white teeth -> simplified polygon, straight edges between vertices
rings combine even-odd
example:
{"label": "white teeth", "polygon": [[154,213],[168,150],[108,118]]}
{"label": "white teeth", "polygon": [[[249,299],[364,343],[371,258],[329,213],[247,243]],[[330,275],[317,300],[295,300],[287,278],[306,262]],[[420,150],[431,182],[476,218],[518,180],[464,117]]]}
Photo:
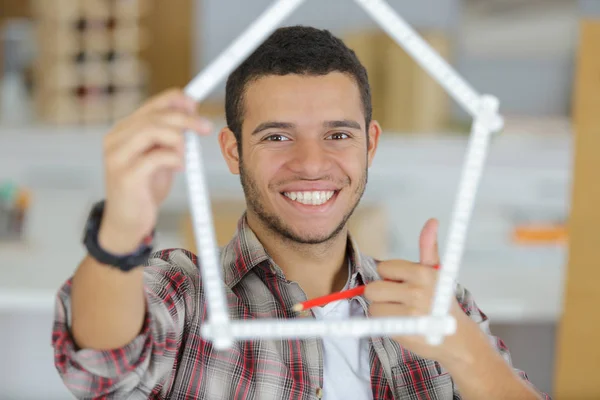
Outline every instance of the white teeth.
{"label": "white teeth", "polygon": [[312,204],[315,205],[320,204],[321,192],[314,192],[312,198]]}
{"label": "white teeth", "polygon": [[284,195],[292,200],[296,201],[303,204],[312,205],[320,205],[326,203],[334,195],[335,191],[304,191],[302,192],[285,192]]}

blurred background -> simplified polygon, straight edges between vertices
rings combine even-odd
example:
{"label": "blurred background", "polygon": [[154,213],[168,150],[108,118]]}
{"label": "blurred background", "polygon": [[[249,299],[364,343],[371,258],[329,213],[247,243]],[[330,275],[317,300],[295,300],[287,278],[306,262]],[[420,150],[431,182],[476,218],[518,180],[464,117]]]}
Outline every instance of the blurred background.
{"label": "blurred background", "polygon": [[[478,92],[498,96],[506,122],[504,130],[493,140],[469,232],[460,278],[492,322],[492,330],[512,349],[513,361],[539,388],[561,399],[600,399],[600,383],[590,377],[600,359],[600,350],[593,340],[599,321],[593,306],[600,303],[594,284],[597,264],[593,252],[600,243],[600,235],[592,227],[600,222],[598,169],[600,92],[600,0],[387,0]],[[81,242],[83,223],[92,204],[104,196],[100,142],[114,121],[132,112],[149,96],[172,86],[182,87],[213,60],[267,7],[272,0],[0,0],[0,355],[0,399],[70,399],[55,371],[50,343],[55,292],[74,271],[84,252]],[[351,0],[308,0],[284,25],[303,24],[329,29],[355,50],[370,74],[375,116],[385,129],[363,202],[353,217],[351,227],[364,252],[380,258],[418,259],[418,233],[428,217],[440,218],[442,252],[469,134],[471,117]],[[228,173],[214,136],[204,140],[204,154],[218,240],[222,245],[231,237],[244,206],[239,180]],[[184,247],[193,249],[184,176],[180,176],[162,211],[157,229],[159,247]],[[223,127],[224,82],[200,106],[201,112]]]}

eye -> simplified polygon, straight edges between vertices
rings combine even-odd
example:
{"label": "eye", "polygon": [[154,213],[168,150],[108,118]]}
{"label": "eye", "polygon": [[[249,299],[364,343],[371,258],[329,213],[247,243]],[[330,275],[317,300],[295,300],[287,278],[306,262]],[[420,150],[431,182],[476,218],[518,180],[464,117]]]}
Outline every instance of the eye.
{"label": "eye", "polygon": [[343,132],[338,132],[334,133],[327,138],[329,140],[341,140],[349,138],[349,135]]}
{"label": "eye", "polygon": [[286,141],[290,140],[288,138],[282,135],[278,134],[275,134],[273,135],[268,136],[262,140],[268,141],[279,142]]}

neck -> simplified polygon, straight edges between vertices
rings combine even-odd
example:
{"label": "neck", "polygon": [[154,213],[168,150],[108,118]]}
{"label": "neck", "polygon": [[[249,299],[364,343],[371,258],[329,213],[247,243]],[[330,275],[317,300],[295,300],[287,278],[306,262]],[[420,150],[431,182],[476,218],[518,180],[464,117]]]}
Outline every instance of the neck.
{"label": "neck", "polygon": [[305,244],[294,241],[266,227],[256,215],[248,211],[247,216],[248,224],[274,262],[279,266],[285,275],[287,280],[298,283],[309,299],[340,291],[348,280],[348,266],[346,256],[348,233],[346,226],[337,235],[325,242],[317,244]]}

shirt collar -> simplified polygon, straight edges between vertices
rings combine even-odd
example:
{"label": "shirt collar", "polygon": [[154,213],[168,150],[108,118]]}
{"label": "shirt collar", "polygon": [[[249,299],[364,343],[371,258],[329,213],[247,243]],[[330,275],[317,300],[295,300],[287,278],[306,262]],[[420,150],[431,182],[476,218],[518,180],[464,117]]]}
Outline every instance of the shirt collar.
{"label": "shirt collar", "polygon": [[[256,236],[247,223],[245,212],[238,222],[236,233],[232,239],[222,250],[221,258],[223,269],[224,282],[231,289],[245,277],[247,273],[257,266],[261,266],[269,268],[283,279],[286,278],[272,260]],[[379,279],[376,269],[376,263],[372,258],[361,253],[355,241],[349,233],[347,250],[349,259],[351,275],[349,284],[350,288]]]}

